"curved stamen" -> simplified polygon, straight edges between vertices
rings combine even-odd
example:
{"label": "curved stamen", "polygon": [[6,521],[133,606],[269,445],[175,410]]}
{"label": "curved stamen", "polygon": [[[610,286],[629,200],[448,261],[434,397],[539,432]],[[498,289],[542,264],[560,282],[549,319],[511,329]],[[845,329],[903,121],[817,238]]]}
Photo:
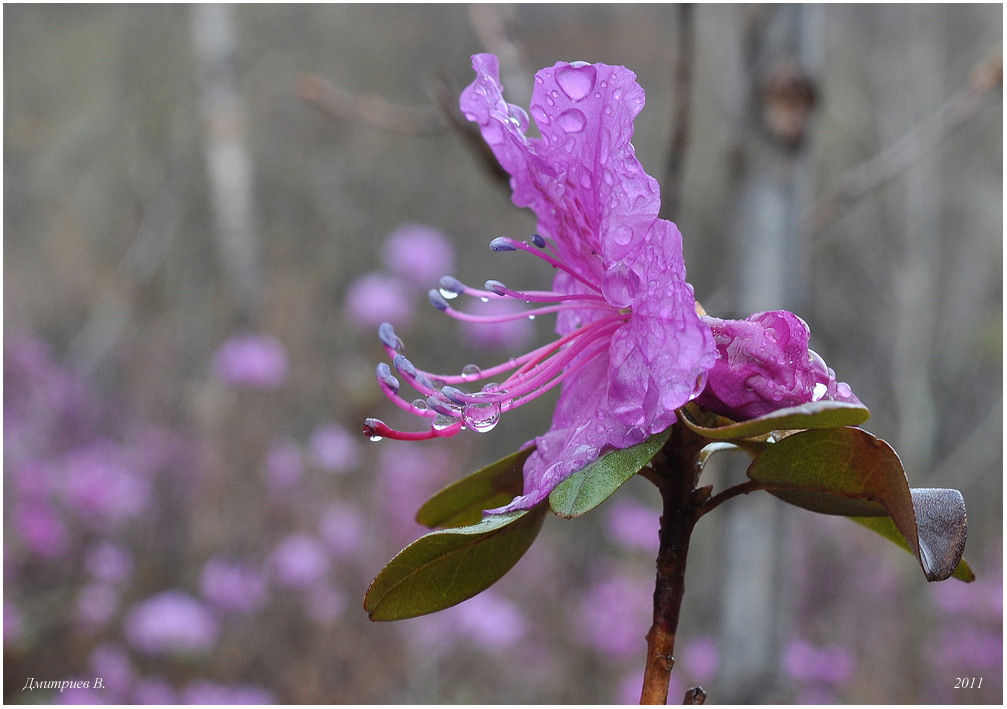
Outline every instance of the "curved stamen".
{"label": "curved stamen", "polygon": [[394,404],[401,409],[413,415],[430,418],[436,417],[436,412],[429,409],[421,409],[406,401],[398,394],[398,390],[390,387],[388,382],[379,377],[378,380],[379,385],[386,397]]}
{"label": "curved stamen", "polygon": [[432,428],[428,431],[418,432],[408,432],[400,431],[391,428],[381,420],[373,418],[369,418],[364,421],[363,433],[373,440],[379,440],[385,438],[410,441],[429,440],[437,438],[454,436],[462,430],[463,426],[462,421],[440,430]]}
{"label": "curved stamen", "polygon": [[604,297],[587,294],[564,294],[551,291],[515,291],[508,288],[502,283],[494,280],[486,281],[485,287],[494,294],[531,302],[551,302],[576,301],[593,304],[604,303],[614,311],[618,309],[608,304]]}
{"label": "curved stamen", "polygon": [[[526,396],[515,399],[505,410],[510,410],[523,405],[552,389],[581,368],[591,361],[597,352],[591,351],[591,353],[585,352],[583,357],[572,366],[567,369],[547,383]],[[606,347],[608,343],[601,341],[595,341],[595,350],[600,351]]]}
{"label": "curved stamen", "polygon": [[598,301],[570,302],[528,310],[517,313],[479,316],[452,309],[437,290],[430,290],[429,295],[430,300],[439,310],[460,321],[478,323],[498,323],[512,321],[565,310],[578,309],[592,309],[615,310],[612,306],[602,299]]}
{"label": "curved stamen", "polygon": [[522,250],[544,260],[555,268],[561,269],[575,278],[589,288],[597,293],[601,294],[602,292],[600,288],[585,278],[561,261],[533,248],[524,242],[519,242],[509,237],[498,237],[491,242],[490,247],[495,251],[505,251]]}

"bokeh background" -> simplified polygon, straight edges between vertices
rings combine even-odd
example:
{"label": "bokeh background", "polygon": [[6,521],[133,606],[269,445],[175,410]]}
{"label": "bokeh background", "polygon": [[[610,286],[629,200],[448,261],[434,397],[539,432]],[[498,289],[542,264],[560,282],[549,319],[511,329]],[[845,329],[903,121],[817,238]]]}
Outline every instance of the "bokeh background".
{"label": "bokeh background", "polygon": [[[471,6],[6,6],[4,10],[4,698],[6,702],[617,703],[639,699],[657,537],[658,495],[637,479],[585,519],[549,519],[535,546],[498,585],[469,602],[434,616],[391,624],[370,624],[360,605],[369,580],[393,554],[423,532],[411,515],[441,485],[507,454],[548,426],[551,398],[506,416],[493,432],[422,444],[369,442],[358,433],[367,415],[403,424],[374,382],[379,321],[394,321],[412,360],[436,372],[494,363],[550,339],[550,317],[501,329],[464,329],[429,306],[424,293],[446,272],[476,285],[492,277],[516,288],[541,288],[552,279],[548,266],[486,248],[497,235],[527,238],[535,225],[446,110],[471,78],[470,54],[499,53],[510,101],[527,105],[533,71],[563,59],[622,64],[635,71],[649,98],[633,138],[641,163],[665,185],[666,211],[684,233],[689,279],[710,314],[740,318],[755,310],[788,306],[811,324],[813,346],[873,411],[867,427],[900,450],[912,485],[961,488],[970,511],[967,556],[980,580],[928,585],[911,557],[847,521],[789,509],[769,499],[738,498],[708,517],[695,531],[671,697],[702,683],[713,702],[998,703],[1002,702],[1002,6]],[[105,689],[87,692],[22,691],[26,682],[100,677]],[[742,478],[745,463],[726,455],[706,473],[719,487]]]}

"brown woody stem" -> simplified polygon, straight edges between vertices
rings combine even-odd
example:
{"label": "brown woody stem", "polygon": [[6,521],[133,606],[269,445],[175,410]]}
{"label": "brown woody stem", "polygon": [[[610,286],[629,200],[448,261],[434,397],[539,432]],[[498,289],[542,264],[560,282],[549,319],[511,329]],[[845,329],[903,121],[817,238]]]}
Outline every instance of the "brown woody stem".
{"label": "brown woody stem", "polygon": [[640,704],[666,704],[671,671],[674,664],[674,644],[685,587],[684,582],[688,549],[693,527],[701,515],[702,506],[709,494],[709,489],[696,490],[698,475],[697,456],[704,442],[683,426],[676,424],[672,430],[672,435],[665,447],[652,461],[653,471],[648,477],[656,484],[662,495],[663,503],[654,603],[653,625],[647,636],[648,650]]}

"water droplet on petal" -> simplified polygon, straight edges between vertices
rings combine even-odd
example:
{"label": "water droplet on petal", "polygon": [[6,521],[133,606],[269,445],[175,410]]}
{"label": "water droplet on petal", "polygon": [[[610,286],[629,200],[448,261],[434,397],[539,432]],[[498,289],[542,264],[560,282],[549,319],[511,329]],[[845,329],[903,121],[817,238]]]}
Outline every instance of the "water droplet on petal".
{"label": "water droplet on petal", "polygon": [[640,288],[640,280],[637,274],[621,260],[607,270],[603,284],[603,295],[610,304],[620,308],[629,306]]}
{"label": "water droplet on petal", "polygon": [[448,300],[455,299],[458,295],[458,293],[452,290],[447,289],[442,287],[439,291],[442,297]]}
{"label": "water droplet on petal", "polygon": [[549,124],[551,120],[547,112],[539,105],[535,105],[530,108],[530,111],[535,120],[540,126]]}
{"label": "water droplet on petal", "polygon": [[818,401],[825,397],[828,391],[827,385],[820,382],[814,385],[812,397],[812,401]]}
{"label": "water droplet on petal", "polygon": [[529,320],[535,320],[536,316],[533,314],[531,314],[527,316]]}
{"label": "water droplet on petal", "polygon": [[556,80],[558,85],[568,97],[575,101],[583,100],[594,88],[596,78],[596,70],[594,66],[589,64],[579,65],[572,64],[561,68],[556,71]]}
{"label": "water droplet on petal", "polygon": [[411,406],[415,409],[419,411],[428,411],[429,407],[425,399],[417,398],[411,402]]}
{"label": "water droplet on petal", "polygon": [[556,119],[557,125],[567,133],[578,133],[584,130],[587,120],[583,112],[575,108],[572,108],[560,114]]}
{"label": "water droplet on petal", "polygon": [[473,364],[466,364],[462,369],[462,377],[466,379],[478,377],[481,373],[481,369],[477,365]]}
{"label": "water droplet on petal", "polygon": [[490,431],[496,426],[500,419],[501,411],[501,405],[497,402],[487,402],[485,403],[471,403],[466,406],[463,412],[462,417],[463,422],[470,428],[476,432],[483,433]]}
{"label": "water droplet on petal", "polygon": [[489,302],[489,298],[485,296],[484,296],[480,298],[481,302],[485,303]]}
{"label": "water droplet on petal", "polygon": [[627,226],[617,226],[613,232],[613,239],[615,243],[621,246],[626,246],[632,241],[632,232]]}
{"label": "water droplet on petal", "polygon": [[592,185],[592,181],[591,177],[587,172],[583,172],[580,178],[580,182],[583,188],[590,189]]}
{"label": "water droplet on petal", "polygon": [[369,418],[365,420],[363,427],[363,434],[368,437],[370,441],[380,441],[383,437],[377,433],[379,427],[385,426],[379,419]]}

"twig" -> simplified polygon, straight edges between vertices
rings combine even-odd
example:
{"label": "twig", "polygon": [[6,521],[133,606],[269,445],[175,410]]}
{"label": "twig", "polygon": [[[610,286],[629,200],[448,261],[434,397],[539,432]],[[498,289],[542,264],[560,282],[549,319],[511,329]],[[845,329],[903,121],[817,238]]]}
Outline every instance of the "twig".
{"label": "twig", "polygon": [[700,705],[704,704],[707,697],[707,694],[703,688],[699,686],[691,688],[686,692],[683,703],[685,705]]}
{"label": "twig", "polygon": [[995,54],[973,70],[970,76],[969,85],[951,97],[935,112],[894,143],[875,156],[847,173],[839,181],[839,185],[821,197],[802,221],[804,234],[814,234],[832,222],[843,208],[896,177],[929,152],[961,126],[976,116],[989,101],[995,89],[1002,86],[1002,55]]}
{"label": "twig", "polygon": [[724,502],[737,496],[755,491],[766,489],[765,486],[754,481],[747,481],[731,487],[709,499],[699,508],[699,515],[701,516],[706,514],[714,509]]}
{"label": "twig", "polygon": [[662,190],[662,211],[665,217],[671,219],[678,218],[679,209],[681,205],[685,158],[690,126],[691,104],[691,89],[694,52],[694,6],[689,3],[678,5],[679,14],[678,43],[675,69],[674,96],[676,107],[672,140],[668,154]]}
{"label": "twig", "polygon": [[434,107],[417,107],[396,105],[371,92],[360,96],[338,86],[321,75],[306,72],[299,77],[297,92],[301,99],[333,118],[347,120],[389,132],[407,135],[426,135],[438,133],[447,129],[449,125]]}

